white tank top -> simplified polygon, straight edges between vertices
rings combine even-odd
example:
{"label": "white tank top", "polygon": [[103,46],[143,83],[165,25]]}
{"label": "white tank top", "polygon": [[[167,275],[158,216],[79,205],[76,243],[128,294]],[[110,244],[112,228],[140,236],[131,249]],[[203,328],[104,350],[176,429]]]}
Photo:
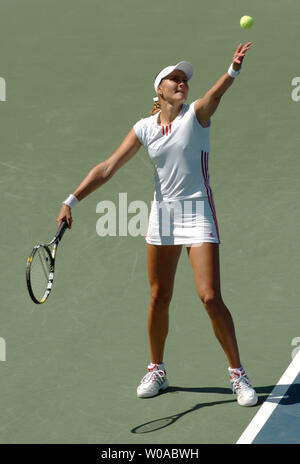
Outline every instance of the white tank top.
{"label": "white tank top", "polygon": [[155,199],[158,201],[170,201],[181,200],[199,197],[207,197],[211,195],[211,190],[209,182],[208,162],[209,154],[209,142],[210,122],[207,128],[202,127],[195,115],[194,102],[189,105],[183,104],[181,111],[172,123],[166,126],[162,126],[157,123],[158,113],[152,116],[145,118],[139,120],[133,127],[138,138],[147,150],[154,166],[155,174]]}

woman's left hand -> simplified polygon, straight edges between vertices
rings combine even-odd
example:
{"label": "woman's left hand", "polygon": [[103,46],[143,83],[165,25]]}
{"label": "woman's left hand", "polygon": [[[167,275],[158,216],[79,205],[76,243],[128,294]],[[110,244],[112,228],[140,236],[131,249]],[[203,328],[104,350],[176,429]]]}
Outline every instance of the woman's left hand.
{"label": "woman's left hand", "polygon": [[248,43],[244,45],[240,43],[233,57],[233,61],[232,65],[234,70],[237,71],[241,68],[241,65],[245,56],[246,52],[248,51],[250,47],[253,42],[248,42]]}

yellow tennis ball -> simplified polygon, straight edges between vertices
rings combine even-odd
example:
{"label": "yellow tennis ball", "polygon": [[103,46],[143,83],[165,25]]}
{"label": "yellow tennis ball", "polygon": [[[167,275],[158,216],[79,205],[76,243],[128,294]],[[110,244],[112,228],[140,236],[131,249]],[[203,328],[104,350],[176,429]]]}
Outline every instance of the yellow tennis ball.
{"label": "yellow tennis ball", "polygon": [[245,29],[247,29],[251,28],[254,22],[253,18],[250,16],[244,15],[246,16],[241,17],[240,22],[241,27]]}

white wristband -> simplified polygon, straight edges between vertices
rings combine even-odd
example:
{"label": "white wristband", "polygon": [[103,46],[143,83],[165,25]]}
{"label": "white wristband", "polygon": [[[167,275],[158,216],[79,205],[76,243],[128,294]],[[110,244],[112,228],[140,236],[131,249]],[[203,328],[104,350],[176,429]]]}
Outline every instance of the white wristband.
{"label": "white wristband", "polygon": [[239,74],[241,70],[241,68],[237,71],[234,70],[232,64],[231,64],[227,72],[228,72],[229,76],[233,78],[237,77]]}
{"label": "white wristband", "polygon": [[72,194],[70,194],[63,203],[64,204],[68,205],[71,209],[72,208],[80,201]]}

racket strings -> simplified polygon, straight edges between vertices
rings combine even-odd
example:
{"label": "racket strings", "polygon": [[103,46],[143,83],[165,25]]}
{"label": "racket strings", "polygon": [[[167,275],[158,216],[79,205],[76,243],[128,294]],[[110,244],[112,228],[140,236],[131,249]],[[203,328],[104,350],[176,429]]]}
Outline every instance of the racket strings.
{"label": "racket strings", "polygon": [[41,301],[44,296],[47,289],[50,277],[51,269],[51,258],[49,253],[45,247],[42,246],[37,249],[32,261],[31,266],[30,278],[31,282],[31,287],[34,294],[37,300]]}
{"label": "racket strings", "polygon": [[26,281],[29,294],[34,303],[39,304],[43,303],[47,300],[52,288],[54,276],[54,266],[58,244],[61,240],[64,233],[68,227],[66,221],[63,221],[58,230],[54,238],[49,242],[35,246],[27,260],[26,267]]}

